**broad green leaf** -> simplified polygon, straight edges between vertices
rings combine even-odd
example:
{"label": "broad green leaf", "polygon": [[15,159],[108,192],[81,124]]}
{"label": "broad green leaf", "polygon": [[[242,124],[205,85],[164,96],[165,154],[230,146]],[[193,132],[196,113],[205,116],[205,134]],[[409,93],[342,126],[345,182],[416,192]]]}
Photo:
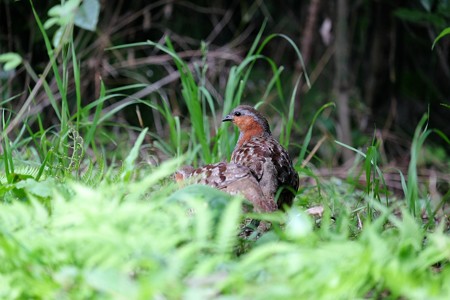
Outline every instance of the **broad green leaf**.
{"label": "broad green leaf", "polygon": [[401,19],[409,22],[418,23],[424,22],[426,23],[430,23],[438,27],[441,27],[446,25],[447,23],[445,19],[439,15],[426,12],[422,10],[412,9],[401,8],[394,11],[394,15]]}
{"label": "broad green leaf", "polygon": [[84,0],[77,12],[75,16],[75,25],[86,30],[95,31],[98,21],[100,10],[100,5],[98,0]]}
{"label": "broad green leaf", "polygon": [[2,68],[6,71],[9,71],[16,68],[18,66],[22,63],[22,59],[20,55],[16,53],[10,52],[8,52],[0,55],[0,63],[4,63],[4,67]]}
{"label": "broad green leaf", "polygon": [[23,180],[19,182],[16,184],[16,188],[23,189],[36,196],[46,198],[46,197],[50,197],[53,195],[53,191],[55,186],[55,180],[51,178],[47,179],[43,181],[37,181],[33,179],[29,178],[30,179]]}
{"label": "broad green leaf", "polygon": [[46,29],[48,29],[52,27],[52,26],[57,24],[59,20],[58,18],[52,17],[53,18],[49,18],[44,24],[43,27]]}
{"label": "broad green leaf", "polygon": [[64,27],[60,27],[55,33],[52,40],[52,45],[53,43],[54,48],[57,48],[60,44],[61,43],[64,31]]}
{"label": "broad green leaf", "polygon": [[437,42],[445,36],[450,34],[450,27],[449,27],[445,29],[436,37],[436,38],[433,43],[431,48],[434,49],[435,46]]}

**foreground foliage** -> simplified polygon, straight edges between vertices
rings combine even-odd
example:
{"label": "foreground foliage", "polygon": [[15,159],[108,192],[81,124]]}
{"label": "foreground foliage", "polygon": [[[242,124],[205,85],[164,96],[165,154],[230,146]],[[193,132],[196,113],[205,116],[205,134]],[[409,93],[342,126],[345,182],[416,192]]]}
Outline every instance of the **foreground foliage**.
{"label": "foreground foliage", "polygon": [[[43,299],[181,299],[222,299],[230,296],[234,299],[346,299],[353,298],[405,297],[409,299],[445,299],[450,292],[448,283],[450,279],[450,238],[440,226],[433,232],[428,232],[404,209],[400,218],[380,204],[375,205],[381,214],[375,221],[364,224],[355,237],[349,229],[353,223],[350,213],[338,199],[334,199],[341,212],[339,216],[331,217],[331,210],[327,208],[316,229],[311,218],[297,209],[273,217],[274,230],[264,235],[256,242],[243,241],[237,236],[242,218],[241,201],[207,187],[191,186],[174,192],[173,184],[161,180],[173,171],[177,162],[172,161],[157,169],[150,170],[148,175],[130,184],[120,180],[112,183],[103,182],[95,188],[71,181],[61,183],[48,179],[41,182],[40,187],[49,191],[48,203],[31,188],[24,188],[27,200],[2,205],[0,212],[0,297],[6,299],[38,298]],[[245,252],[238,254],[243,242],[249,243]]]}

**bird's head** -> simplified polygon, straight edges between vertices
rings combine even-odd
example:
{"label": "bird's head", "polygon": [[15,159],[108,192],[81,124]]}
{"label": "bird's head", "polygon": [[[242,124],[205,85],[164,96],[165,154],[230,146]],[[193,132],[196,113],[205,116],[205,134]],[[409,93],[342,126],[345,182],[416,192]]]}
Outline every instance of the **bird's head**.
{"label": "bird's head", "polygon": [[227,115],[223,118],[222,122],[226,122],[229,121],[233,123],[238,127],[240,132],[245,134],[246,133],[261,134],[266,133],[271,134],[270,128],[268,122],[264,116],[251,106],[247,105],[240,105],[234,109]]}

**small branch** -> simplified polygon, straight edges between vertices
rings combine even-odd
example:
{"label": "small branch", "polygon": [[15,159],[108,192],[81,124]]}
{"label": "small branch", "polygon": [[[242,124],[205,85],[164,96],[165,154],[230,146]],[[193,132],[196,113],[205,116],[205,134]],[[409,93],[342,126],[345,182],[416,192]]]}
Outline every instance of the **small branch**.
{"label": "small branch", "polygon": [[328,137],[324,135],[318,142],[314,147],[312,150],[303,162],[302,161],[301,168],[304,168],[309,162],[318,150],[323,143],[327,138]]}

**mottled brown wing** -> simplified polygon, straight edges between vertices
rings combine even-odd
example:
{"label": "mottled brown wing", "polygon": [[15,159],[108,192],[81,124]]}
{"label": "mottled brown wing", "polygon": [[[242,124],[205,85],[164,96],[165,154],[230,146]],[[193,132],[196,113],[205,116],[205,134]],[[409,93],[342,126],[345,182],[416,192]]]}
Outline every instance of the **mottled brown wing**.
{"label": "mottled brown wing", "polygon": [[242,178],[248,176],[248,171],[238,169],[236,165],[223,162],[219,162],[221,163],[210,164],[193,170],[189,177],[191,177],[193,181],[200,184],[204,184],[212,186],[221,189],[226,188],[229,183]]}
{"label": "mottled brown wing", "polygon": [[291,206],[297,190],[299,185],[299,179],[298,174],[293,167],[292,161],[289,156],[287,152],[276,140],[272,139],[270,143],[274,144],[273,148],[274,150],[273,154],[276,167],[278,174],[278,179],[279,187],[283,189],[280,194],[278,202],[279,203],[279,207],[283,207],[284,205]]}
{"label": "mottled brown wing", "polygon": [[[286,150],[271,136],[261,136],[257,137],[254,137],[244,143],[232,153],[232,161],[235,163],[244,165],[250,168],[257,180],[260,181],[265,178],[266,184],[268,178],[264,176],[264,170],[267,169],[267,164],[273,165],[274,173],[271,175],[276,186],[273,191],[274,195],[278,188],[283,188],[278,201],[280,208],[284,205],[290,206],[295,195],[294,191],[298,189],[299,180],[298,175],[293,168],[291,160]],[[262,184],[262,189],[267,191]],[[269,191],[272,192],[270,187]]]}
{"label": "mottled brown wing", "polygon": [[249,168],[238,164],[221,162],[221,163],[207,165],[196,169],[186,166],[179,170],[176,175],[176,180],[188,180],[192,183],[195,183],[208,185],[224,191],[233,195],[241,194],[248,200],[253,203],[255,211],[261,212],[274,211],[278,208],[273,198],[265,198],[260,186]]}
{"label": "mottled brown wing", "polygon": [[235,149],[232,154],[231,161],[237,164],[240,164],[249,168],[252,172],[257,180],[260,181],[263,175],[264,167],[264,163],[268,160],[266,159],[271,159],[271,152],[272,150],[269,145],[263,142],[264,140],[258,137],[254,137],[248,141],[244,142],[241,146]]}

